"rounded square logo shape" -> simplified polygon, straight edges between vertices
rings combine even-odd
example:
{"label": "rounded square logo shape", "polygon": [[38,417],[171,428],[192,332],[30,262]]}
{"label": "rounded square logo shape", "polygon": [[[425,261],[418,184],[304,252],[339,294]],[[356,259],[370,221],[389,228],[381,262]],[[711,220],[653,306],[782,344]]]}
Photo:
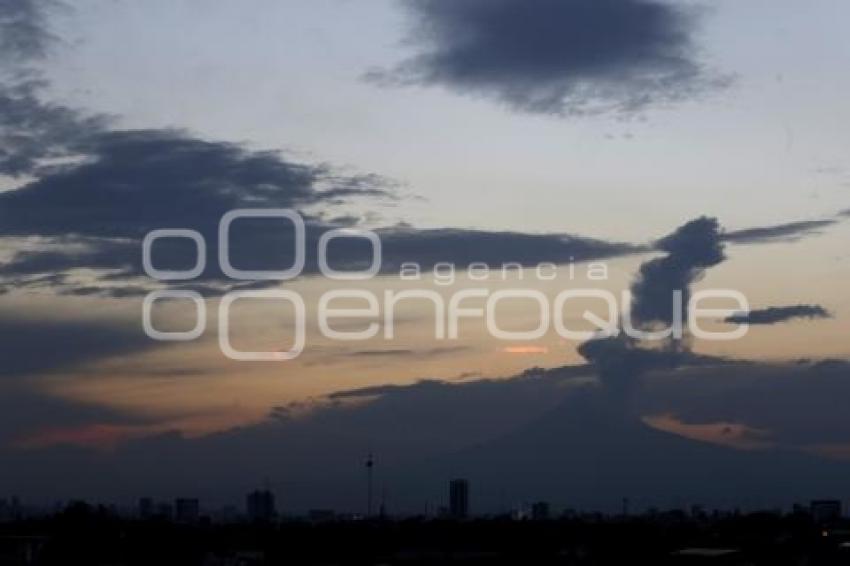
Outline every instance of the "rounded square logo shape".
{"label": "rounded square logo shape", "polygon": [[[369,280],[379,273],[382,262],[382,250],[381,241],[378,235],[371,231],[342,228],[327,231],[320,237],[318,247],[318,263],[320,271],[325,277],[335,280]],[[354,238],[369,240],[372,248],[372,260],[369,268],[363,271],[338,271],[330,267],[327,260],[328,246],[333,239]]]}
{"label": "rounded square logo shape", "polygon": [[[206,243],[202,235],[198,231],[187,229],[157,229],[148,233],[143,240],[143,268],[146,274],[152,278],[160,281],[183,280],[195,279],[202,274],[206,266]],[[196,244],[197,256],[195,266],[189,270],[159,270],[154,267],[152,258],[153,246],[157,239],[182,238],[193,240]]]}
{"label": "rounded square logo shape", "polygon": [[[206,307],[203,297],[195,291],[183,290],[159,290],[148,293],[143,302],[143,327],[146,335],[155,340],[162,341],[191,341],[200,337],[204,332],[206,325]],[[166,332],[155,329],[152,322],[152,313],[153,305],[159,300],[166,300],[169,299],[191,299],[196,306],[196,324],[194,328],[188,331]]]}
{"label": "rounded square logo shape", "polygon": [[[219,344],[221,350],[228,358],[239,361],[285,361],[295,359],[304,350],[306,326],[305,306],[303,300],[299,294],[291,291],[283,290],[245,290],[243,291],[233,291],[223,296],[219,306]],[[247,300],[249,299],[281,299],[289,302],[293,305],[295,313],[295,342],[289,351],[262,352],[240,351],[235,349],[230,340],[230,310],[233,303],[239,300]]]}
{"label": "rounded square logo shape", "polygon": [[[305,259],[306,232],[303,219],[299,213],[291,209],[236,209],[225,214],[222,218],[219,225],[219,261],[222,272],[230,278],[240,280],[287,280],[292,279],[300,275],[304,267]],[[231,262],[229,241],[231,224],[236,220],[242,218],[282,218],[292,221],[295,233],[295,255],[294,263],[290,268],[283,270],[243,270],[234,267]]]}

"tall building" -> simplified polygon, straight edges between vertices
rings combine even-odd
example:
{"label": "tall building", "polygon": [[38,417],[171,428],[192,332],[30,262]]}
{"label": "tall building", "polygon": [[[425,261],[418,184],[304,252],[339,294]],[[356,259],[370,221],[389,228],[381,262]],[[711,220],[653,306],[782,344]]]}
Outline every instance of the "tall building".
{"label": "tall building", "polygon": [[270,522],[276,517],[275,500],[273,493],[269,490],[264,490],[257,490],[248,494],[246,498],[246,510],[248,519],[253,522]]}
{"label": "tall building", "polygon": [[366,463],[367,475],[367,510],[366,517],[371,517],[372,515],[373,482],[373,476],[374,460],[371,452],[368,456]]}
{"label": "tall building", "polygon": [[469,482],[465,479],[455,479],[450,481],[449,486],[449,507],[450,515],[454,518],[460,519],[468,517],[469,513]]}
{"label": "tall building", "polygon": [[174,505],[175,511],[175,521],[182,523],[195,523],[199,520],[200,511],[199,500],[195,498],[177,498]]}

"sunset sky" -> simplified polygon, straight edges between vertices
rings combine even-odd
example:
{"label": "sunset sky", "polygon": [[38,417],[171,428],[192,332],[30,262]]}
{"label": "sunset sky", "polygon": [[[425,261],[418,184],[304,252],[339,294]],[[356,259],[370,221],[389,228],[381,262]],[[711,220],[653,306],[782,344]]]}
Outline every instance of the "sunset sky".
{"label": "sunset sky", "polygon": [[[538,290],[551,301],[564,289],[590,287],[615,293],[650,287],[672,268],[688,290],[734,289],[749,302],[749,332],[738,341],[714,342],[690,338],[670,350],[625,342],[628,400],[616,410],[649,429],[735,453],[786,449],[842,466],[850,456],[850,419],[836,400],[850,393],[850,104],[850,44],[845,29],[850,6],[843,0],[432,0],[267,0],[207,2],[196,0],[0,0],[0,454],[0,491],[46,500],[80,495],[129,500],[143,489],[163,496],[189,488],[193,453],[201,470],[216,467],[214,457],[238,460],[242,445],[279,455],[245,462],[252,471],[221,473],[235,493],[270,475],[280,490],[310,483],[330,505],[351,505],[351,478],[302,479],[337,464],[323,449],[354,462],[373,449],[403,468],[420,446],[424,455],[465,449],[500,438],[569,402],[573,390],[608,387],[606,357],[551,331],[534,340],[496,340],[478,318],[463,321],[458,340],[435,339],[433,310],[426,302],[398,306],[395,337],[345,343],[320,336],[317,307],[323,294],[343,287],[375,294],[425,288],[446,298],[467,288]],[[297,209],[308,222],[304,275],[284,283],[230,280],[218,267],[218,224],[223,214],[240,207]],[[226,291],[279,288],[299,293],[307,307],[306,346],[292,361],[244,362],[228,359],[219,348],[217,308]],[[320,234],[338,228],[374,230],[384,243],[381,273],[370,280],[340,284],[317,273],[316,251]],[[196,229],[207,241],[207,268],[193,281],[154,282],[142,269],[142,240],[152,229]],[[209,318],[203,335],[189,342],[156,342],[142,332],[142,301],[149,291],[165,288],[199,292]],[[292,309],[260,300],[233,307],[232,340],[243,350],[277,351],[291,344]],[[232,256],[242,269],[279,269],[292,263],[292,234],[266,219],[235,229]],[[157,305],[154,323],[167,331],[195,326],[191,302],[175,301]],[[163,269],[186,269],[193,263],[192,246],[173,239],[154,249]],[[533,329],[537,312],[530,303],[505,301],[499,320],[506,329]],[[360,269],[367,249],[347,239],[330,257],[342,269]],[[418,282],[398,277],[401,262],[419,262],[426,273]],[[455,279],[447,285],[430,271],[439,261],[457,265]],[[464,272],[471,262],[493,267],[484,283]],[[601,312],[590,298],[564,316],[579,327],[583,308]],[[559,265],[546,281],[534,275],[540,263]],[[700,262],[705,245],[718,247],[724,256]],[[606,280],[592,280],[588,265],[605,265]],[[503,263],[525,265],[522,278],[512,269],[502,278]],[[67,469],[76,479],[59,479],[46,469]],[[146,473],[139,466],[158,461],[167,469]],[[216,492],[212,479],[197,491]],[[715,319],[715,330],[735,326]]]}

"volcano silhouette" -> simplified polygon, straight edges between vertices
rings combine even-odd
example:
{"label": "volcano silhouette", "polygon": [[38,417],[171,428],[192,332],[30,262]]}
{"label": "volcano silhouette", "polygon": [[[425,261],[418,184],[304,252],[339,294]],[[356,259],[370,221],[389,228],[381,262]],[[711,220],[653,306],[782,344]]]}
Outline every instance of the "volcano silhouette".
{"label": "volcano silhouette", "polygon": [[850,465],[795,450],[779,449],[741,450],[693,440],[653,428],[598,389],[588,389],[568,398],[561,405],[525,426],[491,441],[454,453],[423,465],[415,475],[422,482],[431,483],[439,478],[462,477],[470,479],[477,511],[494,511],[507,502],[545,500],[575,508],[608,511],[619,509],[623,498],[628,497],[638,508],[656,506],[663,508],[680,507],[698,504],[721,508],[758,509],[806,501],[818,497],[841,498],[850,487]]}

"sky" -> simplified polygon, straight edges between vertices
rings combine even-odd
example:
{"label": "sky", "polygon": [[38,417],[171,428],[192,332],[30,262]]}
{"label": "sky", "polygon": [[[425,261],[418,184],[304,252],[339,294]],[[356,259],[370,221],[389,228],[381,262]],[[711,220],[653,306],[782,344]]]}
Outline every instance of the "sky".
{"label": "sky", "polygon": [[[720,75],[734,78],[734,86],[636,116],[611,115],[565,120],[505,111],[503,104],[481,101],[481,94],[457,95],[438,85],[431,88],[382,89],[361,78],[371,70],[392,67],[412,51],[403,47],[413,25],[395,2],[356,3],[324,0],[316,2],[258,2],[249,15],[238,3],[221,3],[199,18],[193,2],[75,3],[73,14],[65,14],[71,46],[47,64],[57,97],[87,108],[118,115],[125,127],[185,127],[216,139],[247,141],[252,147],[292,149],[310,157],[393,177],[428,202],[405,207],[404,220],[435,226],[472,226],[493,229],[564,231],[616,239],[646,240],[673,228],[694,211],[720,217],[731,228],[827,215],[846,205],[843,150],[848,143],[843,102],[848,80],[843,70],[850,55],[839,23],[846,8],[840,1],[821,1],[803,11],[796,2],[713,2],[706,6],[695,35],[702,60]],[[770,197],[772,206],[753,215],[753,204]],[[605,197],[617,203],[601,214],[597,202]],[[488,196],[456,203],[458,193]]]}
{"label": "sky", "polygon": [[[541,468],[565,466],[564,453],[623,463],[640,457],[622,447],[645,442],[645,454],[671,453],[724,469],[724,485],[682,468],[680,493],[728,505],[755,488],[739,472],[753,466],[774,472],[792,457],[795,489],[767,489],[747,505],[809,494],[810,480],[844,474],[850,449],[850,423],[835,402],[849,378],[850,185],[848,109],[850,46],[842,25],[850,10],[841,0],[702,0],[343,0],[226,2],[94,0],[0,0],[0,409],[0,450],[7,462],[0,489],[36,500],[82,496],[125,501],[146,493],[164,497],[193,490],[218,503],[269,478],[299,506],[357,507],[358,462],[372,449],[387,463],[384,480],[408,511],[438,498],[444,478],[466,472],[490,494],[509,489],[517,498],[546,496],[578,504],[584,490],[558,485]],[[316,251],[329,230],[373,230],[384,252],[377,276],[343,286],[376,296],[382,314],[384,293],[424,289],[448,301],[458,293],[484,287],[490,294],[522,287],[552,301],[565,289],[632,290],[631,314],[641,328],[669,324],[670,293],[732,289],[747,297],[747,309],[709,322],[716,331],[749,322],[747,336],[722,343],[690,335],[656,345],[626,337],[570,341],[551,329],[532,340],[497,340],[475,316],[460,323],[458,339],[439,339],[430,302],[406,303],[395,310],[396,337],[344,342],[322,336],[318,314],[322,297],[342,286],[321,274]],[[235,280],[220,266],[219,220],[238,208],[293,209],[305,218],[305,272],[289,282]],[[219,345],[220,306],[229,291],[296,292],[306,303],[305,350],[291,361],[246,362],[227,359]],[[143,300],[155,289],[199,293],[207,321],[199,338],[184,342],[154,341],[142,331]],[[257,299],[234,303],[229,324],[235,348],[271,352],[289,349],[296,312],[287,306]],[[193,229],[205,240],[204,266],[192,281],[153,281],[142,262],[145,235],[160,229]],[[239,270],[281,269],[294,261],[294,237],[273,219],[234,222],[230,254]],[[647,462],[633,478],[602,474],[582,505],[605,506],[612,490],[645,492],[646,503],[674,501],[652,474],[676,472],[676,463]],[[155,327],[180,332],[195,326],[192,302],[162,301],[152,314]],[[498,318],[506,330],[533,330],[538,310],[528,299],[503,301]],[[161,269],[188,269],[194,249],[188,241],[170,238],[152,247]],[[368,251],[362,239],[344,238],[329,247],[331,264],[362,270]],[[501,452],[536,463],[509,487]],[[605,312],[598,300],[584,297],[566,319],[586,330],[580,311]],[[425,274],[414,281],[399,275],[404,262],[420,263]],[[206,473],[241,454],[246,469]],[[78,470],[85,479],[59,479],[46,469]],[[450,280],[432,269],[442,261],[456,266]],[[598,447],[583,445],[578,428],[599,439]],[[537,482],[550,491],[527,494],[522,486]],[[472,264],[491,268],[482,284]],[[152,463],[171,459],[167,470],[151,472]],[[433,414],[454,414],[438,426]]]}

